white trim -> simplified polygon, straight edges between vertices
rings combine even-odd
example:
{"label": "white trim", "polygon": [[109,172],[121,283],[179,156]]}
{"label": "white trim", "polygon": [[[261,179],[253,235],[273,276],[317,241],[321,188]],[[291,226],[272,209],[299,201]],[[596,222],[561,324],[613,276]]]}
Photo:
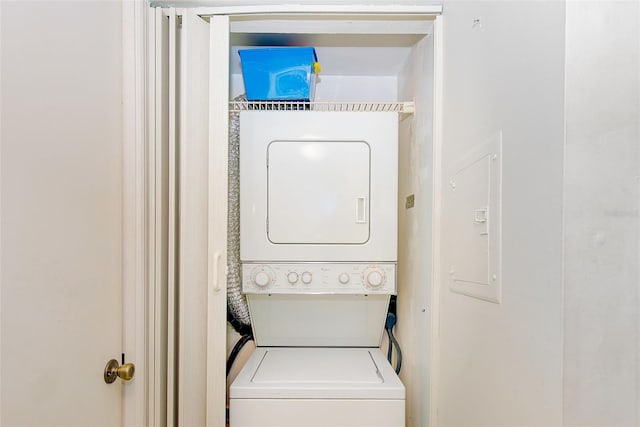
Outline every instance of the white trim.
{"label": "white trim", "polygon": [[177,73],[177,18],[175,9],[170,9],[168,13],[169,27],[169,40],[168,53],[169,57],[168,76],[168,122],[169,142],[168,165],[169,169],[168,198],[169,211],[168,216],[168,263],[167,304],[168,310],[167,319],[167,425],[177,425],[178,412],[177,408],[178,394],[177,390],[178,380],[177,376],[178,360],[178,341],[177,284],[178,270],[177,259],[178,243],[178,191],[177,176],[178,172],[177,143],[177,83],[176,79]]}
{"label": "white trim", "polygon": [[122,212],[123,218],[122,245],[123,267],[122,271],[123,301],[123,351],[126,355],[126,361],[135,363],[137,367],[135,379],[123,385],[123,425],[128,426],[139,426],[147,424],[148,379],[147,328],[147,261],[148,249],[147,245],[146,172],[146,11],[149,6],[147,1],[122,2],[123,34],[122,94],[123,98],[123,203]]}
{"label": "white trim", "polygon": [[[429,14],[401,15],[393,15],[393,20],[387,16],[373,15],[368,14],[364,15],[312,14],[289,14],[281,15],[271,14],[265,15],[254,14],[250,15],[235,15],[230,22],[230,33],[263,33],[296,34],[397,34],[405,35],[410,34],[432,34],[432,24],[430,20],[435,15]],[[381,19],[385,19],[382,25]]]}
{"label": "white trim", "polygon": [[441,256],[442,248],[441,228],[442,220],[442,178],[443,116],[443,83],[444,75],[443,52],[443,16],[435,18],[434,27],[434,100],[433,135],[434,139],[433,150],[433,189],[432,212],[432,267],[431,292],[432,296],[431,319],[431,366],[429,414],[429,426],[438,426],[438,412],[440,369],[440,296],[442,276]]}
{"label": "white trim", "polygon": [[[0,51],[0,307],[2,307],[2,291],[3,287],[2,280],[2,243],[2,220],[1,222],[2,214],[2,178],[2,161],[1,163],[2,155],[2,113],[2,77],[2,55]],[[2,317],[0,314],[0,385],[2,384],[2,342],[1,336],[2,334]],[[0,41],[2,38],[2,3],[0,0]],[[0,423],[2,419],[2,387],[0,386]]]}
{"label": "white trim", "polygon": [[[158,145],[156,128],[155,126],[157,118],[156,114],[155,93],[154,89],[156,85],[155,73],[148,72],[146,76],[147,94],[148,98],[147,109],[148,119],[147,123],[148,141],[148,216],[148,238],[147,242],[149,250],[148,269],[149,296],[148,301],[149,342],[148,351],[148,364],[147,368],[148,378],[147,425],[158,425],[155,408],[156,404],[156,385],[162,382],[162,378],[157,378],[157,346],[162,342],[157,335],[156,311],[160,305],[158,301],[159,291],[158,280],[162,275],[159,263],[158,254],[159,237],[157,232],[158,226],[157,194],[159,183],[156,177],[156,169],[158,165],[156,154]],[[147,11],[147,63],[152,68],[155,63],[155,39],[152,35],[155,30],[155,22],[152,18],[150,7]]]}
{"label": "white trim", "polygon": [[162,18],[162,9],[147,8],[148,29],[147,33],[148,45],[147,91],[148,99],[148,139],[149,143],[148,160],[149,164],[148,173],[149,187],[148,191],[149,233],[148,239],[149,255],[149,335],[149,373],[148,425],[167,425],[167,338],[168,240],[168,217],[169,213],[167,180],[168,174],[168,125],[165,115],[167,108],[167,95],[168,71],[164,62],[168,56],[168,47],[163,36],[168,33],[168,25]]}
{"label": "white trim", "polygon": [[[636,300],[636,320],[637,324],[636,329],[636,344],[637,348],[636,353],[636,399],[637,403],[636,408],[636,420],[640,423],[640,274],[637,275]],[[640,176],[636,176],[636,188],[637,208],[640,213]],[[637,266],[640,266],[640,223],[637,222],[637,254],[638,262]],[[564,274],[563,276],[563,304],[564,302]],[[563,321],[563,343],[564,341],[564,319]],[[640,113],[637,121],[640,123]],[[562,357],[564,362],[564,350]],[[639,10],[639,18],[640,20],[640,7]],[[565,140],[565,148],[566,146],[566,138]],[[563,372],[564,370],[564,363],[563,364]],[[564,254],[563,256],[563,263],[564,261]],[[638,78],[640,81],[640,76]]]}
{"label": "white trim", "polygon": [[[149,295],[148,304],[149,340],[147,373],[148,371],[148,390],[149,396],[147,418],[147,425],[158,425],[155,411],[156,401],[155,397],[157,384],[163,381],[157,377],[157,346],[162,341],[156,334],[156,310],[161,306],[158,302],[158,281],[162,274],[159,268],[158,249],[157,243],[159,239],[157,231],[158,225],[157,194],[159,183],[156,178],[157,158],[156,154],[158,145],[156,128],[155,124],[157,119],[154,89],[156,85],[155,74],[150,70],[146,77],[147,92],[148,100],[147,106],[148,164],[147,174],[148,186],[148,227],[147,244],[149,249],[148,270]],[[148,15],[147,42],[147,62],[150,67],[154,67],[155,61],[155,22],[150,8],[146,10]]]}
{"label": "white trim", "polygon": [[197,14],[202,16],[225,15],[264,14],[352,14],[391,15],[417,15],[421,14],[434,15],[442,13],[442,5],[401,5],[395,4],[373,5],[369,4],[365,5],[357,5],[353,4],[345,5],[338,5],[334,4],[324,5],[284,4],[261,4],[259,5],[243,5],[204,7],[197,7],[193,9]]}
{"label": "white trim", "polygon": [[210,19],[209,112],[210,127],[209,133],[208,210],[208,302],[207,325],[207,376],[206,425],[211,427],[224,426],[226,394],[226,310],[227,232],[228,160],[229,123],[228,104],[229,82],[229,16],[215,16]]}

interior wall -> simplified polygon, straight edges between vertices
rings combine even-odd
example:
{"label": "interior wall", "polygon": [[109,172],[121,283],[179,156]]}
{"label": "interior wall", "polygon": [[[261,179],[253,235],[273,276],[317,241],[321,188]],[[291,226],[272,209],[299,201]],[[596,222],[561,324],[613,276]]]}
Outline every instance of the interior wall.
{"label": "interior wall", "polygon": [[639,353],[640,333],[639,250],[640,164],[640,5],[637,1],[620,2],[567,2],[566,53],[566,136],[564,188],[565,196],[565,230],[564,363],[564,424],[568,426],[586,425],[617,426],[639,425],[640,387]]}
{"label": "interior wall", "polygon": [[[450,1],[445,4],[443,24],[444,61],[442,169],[447,172],[457,160],[498,132],[502,131],[502,240],[501,303],[494,303],[451,292],[448,283],[449,260],[443,253],[440,289],[440,353],[438,421],[441,426],[484,425],[499,426],[558,425],[562,422],[562,185],[564,126],[564,54],[565,6],[563,2]],[[442,233],[443,245],[449,245],[458,251],[466,251],[448,240],[453,231],[443,228]],[[443,191],[443,218],[450,205],[445,187]],[[449,186],[446,174],[443,185]]]}
{"label": "interior wall", "polygon": [[[398,217],[399,227],[398,250],[398,309],[397,337],[404,355],[400,376],[406,388],[406,426],[427,426],[429,421],[430,330],[432,251],[431,227],[433,186],[433,71],[433,37],[425,37],[415,47],[411,58],[405,65],[398,81],[399,85],[398,96],[400,100],[415,100],[417,113],[400,121],[399,129],[399,180]],[[406,198],[409,194],[414,196],[415,206],[406,209]]]}

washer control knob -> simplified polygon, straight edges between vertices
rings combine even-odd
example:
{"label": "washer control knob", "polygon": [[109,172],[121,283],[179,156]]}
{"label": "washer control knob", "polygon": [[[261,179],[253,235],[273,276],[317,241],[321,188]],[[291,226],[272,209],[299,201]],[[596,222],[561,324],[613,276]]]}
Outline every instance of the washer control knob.
{"label": "washer control knob", "polygon": [[308,271],[302,272],[301,279],[304,284],[310,284],[312,280],[312,273]]}
{"label": "washer control knob", "polygon": [[273,271],[269,266],[260,266],[253,269],[251,276],[251,282],[260,288],[264,288],[272,284],[275,279],[275,275]]}
{"label": "washer control knob", "polygon": [[377,270],[373,270],[369,272],[368,273],[366,277],[366,281],[368,285],[374,288],[376,288],[380,286],[384,283],[384,277],[382,273]]}
{"label": "washer control knob", "polygon": [[297,272],[292,272],[289,272],[287,276],[287,279],[290,284],[294,284],[298,282],[299,276]]}
{"label": "washer control knob", "polygon": [[345,273],[341,273],[338,277],[338,279],[341,284],[345,284],[349,283],[350,279],[350,278],[349,274]]}
{"label": "washer control knob", "polygon": [[254,281],[257,286],[264,287],[268,285],[271,281],[271,276],[270,278],[269,274],[264,271],[260,271],[255,275],[254,280]]}

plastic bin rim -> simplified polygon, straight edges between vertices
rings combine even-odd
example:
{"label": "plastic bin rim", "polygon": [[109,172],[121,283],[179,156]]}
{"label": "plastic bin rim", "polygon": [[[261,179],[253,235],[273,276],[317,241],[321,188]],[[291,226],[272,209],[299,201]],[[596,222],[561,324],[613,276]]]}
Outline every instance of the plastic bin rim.
{"label": "plastic bin rim", "polygon": [[240,56],[240,52],[252,50],[256,50],[260,49],[265,50],[281,50],[293,48],[296,48],[311,49],[313,53],[314,59],[315,62],[319,62],[318,61],[317,55],[315,47],[309,46],[275,46],[271,47],[257,47],[246,49],[240,49],[239,48],[238,53]]}

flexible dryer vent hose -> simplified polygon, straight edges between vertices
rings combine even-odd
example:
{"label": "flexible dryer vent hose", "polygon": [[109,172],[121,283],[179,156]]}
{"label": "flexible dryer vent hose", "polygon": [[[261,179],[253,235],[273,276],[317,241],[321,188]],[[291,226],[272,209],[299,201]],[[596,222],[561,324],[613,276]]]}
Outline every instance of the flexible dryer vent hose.
{"label": "flexible dryer vent hose", "polygon": [[[239,113],[235,112],[230,115],[228,174],[228,240],[227,244],[228,254],[227,260],[228,268],[227,288],[228,302],[228,310],[236,320],[244,325],[250,325],[250,315],[245,297],[241,292],[240,234],[240,187],[239,164],[239,146],[240,142],[239,121]],[[240,95],[233,101],[241,101],[246,99],[244,95]]]}

